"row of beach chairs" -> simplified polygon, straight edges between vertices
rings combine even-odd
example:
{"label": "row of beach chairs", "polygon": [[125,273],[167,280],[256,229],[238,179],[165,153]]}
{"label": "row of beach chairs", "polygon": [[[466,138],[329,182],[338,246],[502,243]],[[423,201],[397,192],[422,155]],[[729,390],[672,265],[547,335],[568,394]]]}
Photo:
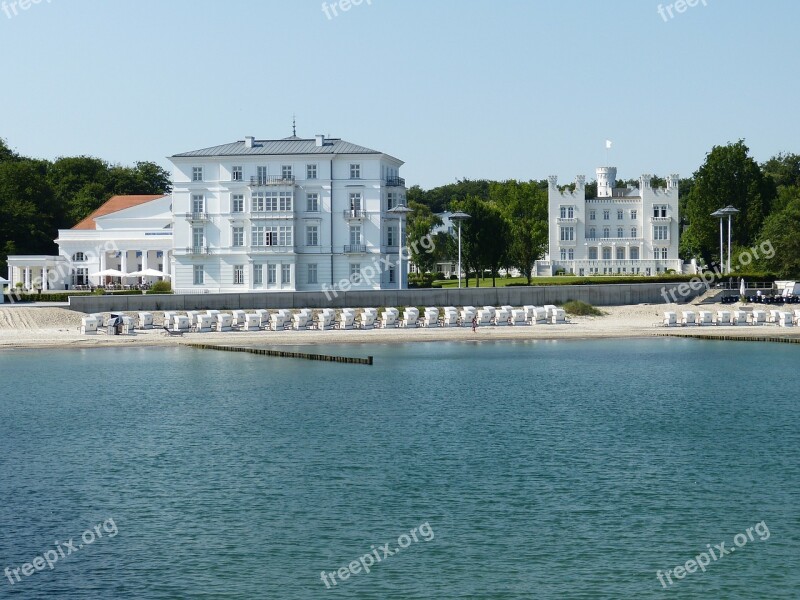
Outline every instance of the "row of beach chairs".
{"label": "row of beach chairs", "polygon": [[[330,330],[334,329],[347,330],[355,329],[437,327],[471,327],[474,319],[476,326],[522,326],[546,324],[562,324],[567,322],[565,311],[553,305],[546,305],[542,307],[528,306],[518,309],[511,306],[494,307],[486,306],[479,308],[468,306],[459,309],[455,307],[426,307],[422,316],[416,307],[404,308],[402,315],[397,308],[389,307],[380,312],[374,308],[353,309],[345,308],[338,313],[333,309],[322,309],[315,314],[311,309],[303,309],[297,312],[285,309],[274,311],[260,309],[253,312],[238,310],[227,313],[218,310],[190,311],[185,314],[168,311],[164,313],[163,331],[165,335],[181,335],[192,332],[197,333],[239,331]],[[153,313],[139,312],[137,318],[122,316],[122,334],[133,334],[137,330],[154,330]],[[83,317],[81,328],[82,334],[95,334],[103,330],[106,320],[102,314]]]}
{"label": "row of beach chairs", "polygon": [[779,310],[729,311],[721,310],[714,313],[710,311],[700,311],[696,313],[692,311],[683,311],[680,318],[676,312],[664,312],[663,325],[667,327],[690,326],[740,326],[749,325],[754,326],[771,324],[783,327],[800,326],[800,308],[793,313]]}

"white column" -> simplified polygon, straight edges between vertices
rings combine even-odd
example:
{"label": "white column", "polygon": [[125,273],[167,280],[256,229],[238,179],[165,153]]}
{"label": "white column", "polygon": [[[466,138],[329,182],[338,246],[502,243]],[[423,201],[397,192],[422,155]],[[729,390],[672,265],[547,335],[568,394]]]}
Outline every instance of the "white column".
{"label": "white column", "polygon": [[148,263],[148,250],[142,250],[142,269],[143,271],[149,268]]}
{"label": "white column", "polygon": [[127,273],[128,271],[127,265],[128,261],[128,251],[126,250],[122,250],[121,253],[121,264],[120,269],[123,273]]}
{"label": "white column", "polygon": [[42,268],[42,290],[47,292],[48,288],[48,270],[46,266]]}
{"label": "white column", "polygon": [[98,270],[102,271],[106,270],[107,266],[107,252],[103,249],[100,253],[100,269]]}
{"label": "white column", "polygon": [[32,269],[29,267],[25,267],[24,276],[24,280],[25,290],[29,290],[31,285]]}

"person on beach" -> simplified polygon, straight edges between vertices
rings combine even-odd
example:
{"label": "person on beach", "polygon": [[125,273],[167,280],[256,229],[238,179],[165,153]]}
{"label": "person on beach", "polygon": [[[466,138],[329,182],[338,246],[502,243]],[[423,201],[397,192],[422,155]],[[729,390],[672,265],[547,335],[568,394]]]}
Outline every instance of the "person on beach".
{"label": "person on beach", "polygon": [[473,316],[472,321],[472,330],[474,334],[476,332],[477,322],[477,316]]}

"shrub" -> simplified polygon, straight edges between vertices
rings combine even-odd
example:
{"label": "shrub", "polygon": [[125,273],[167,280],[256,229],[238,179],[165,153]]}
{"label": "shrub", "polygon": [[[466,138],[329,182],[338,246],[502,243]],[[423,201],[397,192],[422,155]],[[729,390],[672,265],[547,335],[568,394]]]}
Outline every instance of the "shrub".
{"label": "shrub", "polygon": [[563,309],[571,315],[578,316],[603,316],[605,313],[588,303],[581,301],[569,300],[563,304]]}
{"label": "shrub", "polygon": [[429,288],[433,286],[435,275],[431,273],[411,273],[408,277],[408,288]]}
{"label": "shrub", "polygon": [[171,294],[172,290],[170,282],[162,280],[154,283],[147,292],[149,294]]}

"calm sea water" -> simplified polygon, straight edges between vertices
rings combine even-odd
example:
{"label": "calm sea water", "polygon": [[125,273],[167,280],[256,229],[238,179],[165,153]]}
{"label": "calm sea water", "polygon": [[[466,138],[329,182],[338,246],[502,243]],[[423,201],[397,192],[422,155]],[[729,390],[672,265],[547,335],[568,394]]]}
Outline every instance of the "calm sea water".
{"label": "calm sea water", "polygon": [[[658,339],[644,340],[323,347],[329,352],[377,357],[373,368],[181,349],[119,349],[0,353],[0,568],[17,568],[59,547],[66,555],[29,576],[0,578],[0,598],[276,598],[439,599],[472,598],[798,598],[800,594],[800,350],[793,346]],[[734,536],[764,521],[751,542],[665,588],[656,577],[722,542],[735,549]],[[321,577],[369,554],[376,564],[327,588]],[[380,548],[397,549],[399,543],[409,546],[386,558]],[[67,556],[70,537],[76,550]]]}

